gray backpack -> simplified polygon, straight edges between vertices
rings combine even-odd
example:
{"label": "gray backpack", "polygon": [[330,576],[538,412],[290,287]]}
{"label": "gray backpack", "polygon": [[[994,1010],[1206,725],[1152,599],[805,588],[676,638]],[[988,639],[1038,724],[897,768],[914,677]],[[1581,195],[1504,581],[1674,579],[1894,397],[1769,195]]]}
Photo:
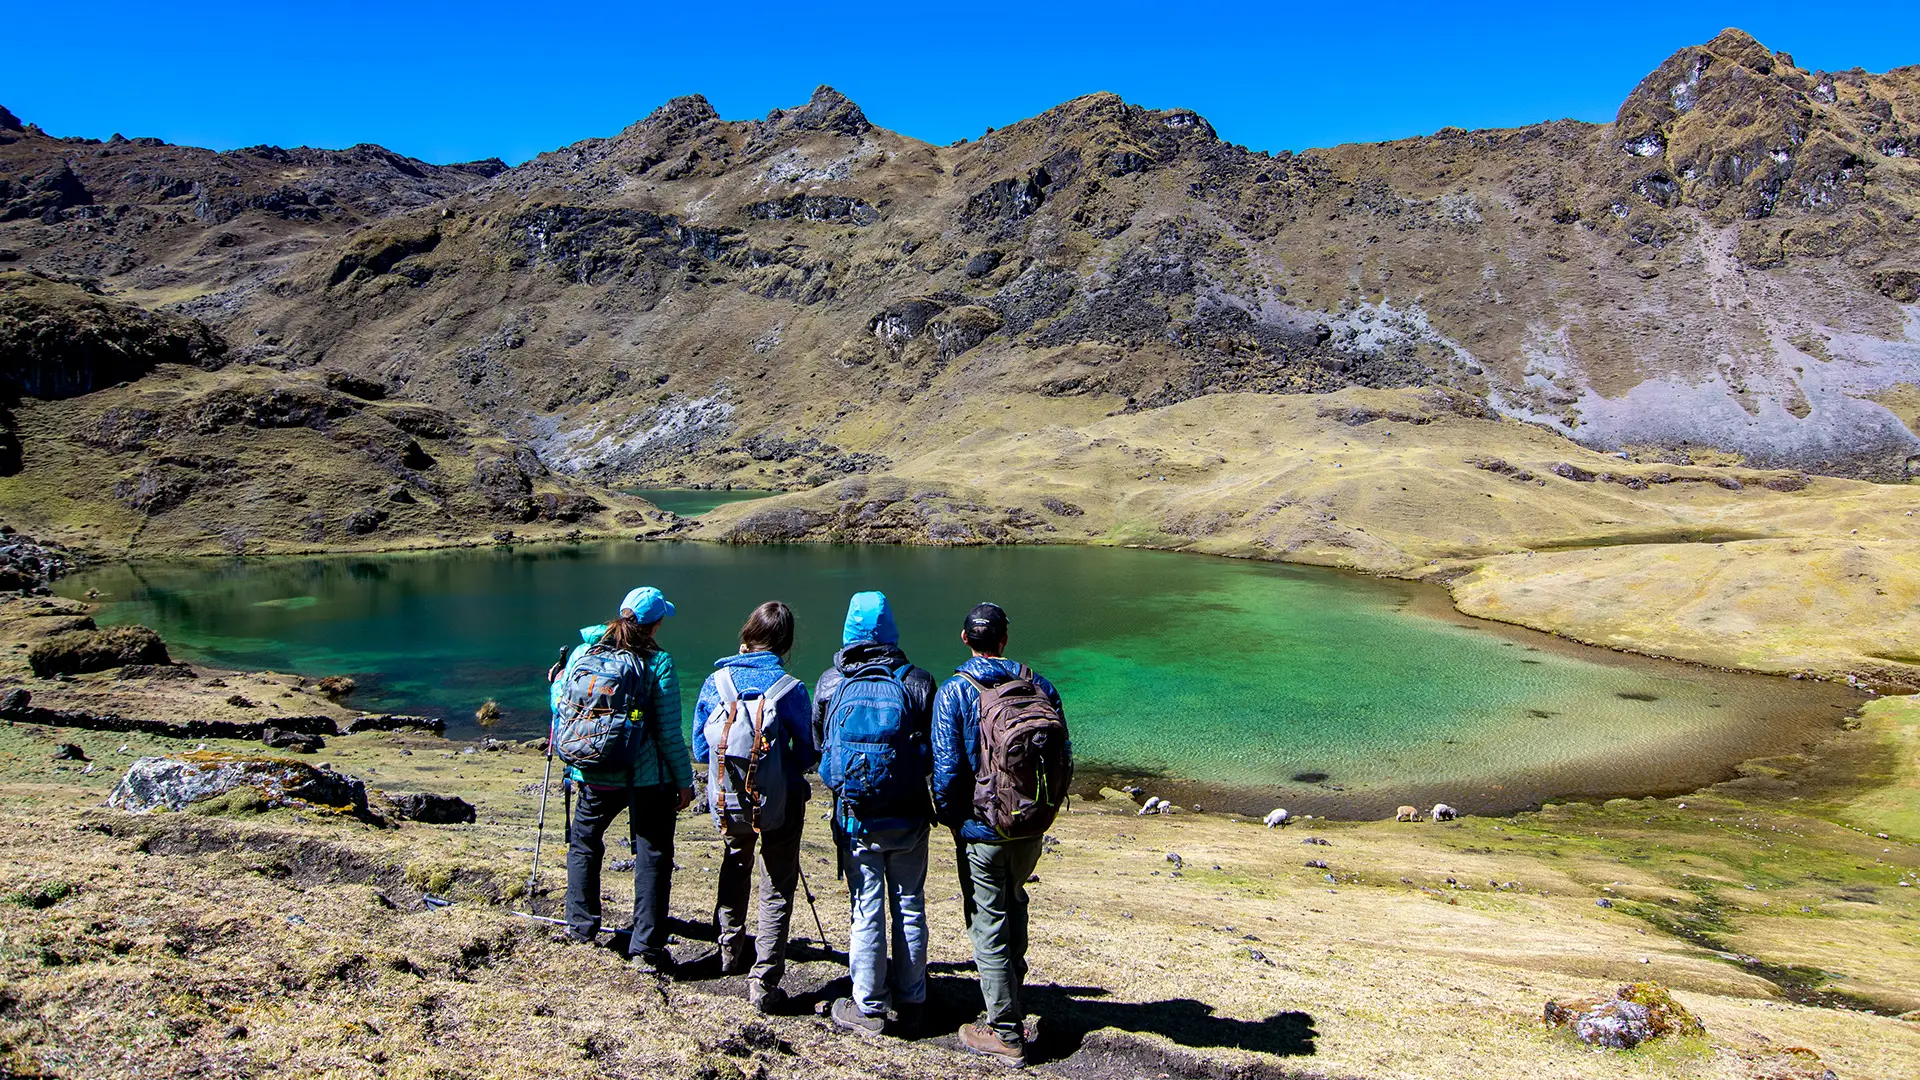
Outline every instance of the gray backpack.
{"label": "gray backpack", "polygon": [[709,798],[717,825],[730,821],[764,831],[784,826],[788,795],[784,762],[785,742],[778,730],[777,706],[780,698],[800,685],[798,680],[785,673],[764,691],[743,695],[735,686],[730,669],[722,668],[713,676],[721,704],[708,715],[703,732],[709,745]]}

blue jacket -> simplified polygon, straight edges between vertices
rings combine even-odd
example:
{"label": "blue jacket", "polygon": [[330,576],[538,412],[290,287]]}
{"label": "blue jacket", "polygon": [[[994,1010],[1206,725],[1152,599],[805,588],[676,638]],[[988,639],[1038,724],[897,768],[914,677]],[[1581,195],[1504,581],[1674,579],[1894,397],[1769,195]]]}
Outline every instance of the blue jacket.
{"label": "blue jacket", "polygon": [[[954,675],[941,685],[934,699],[932,728],[933,774],[932,792],[939,821],[958,830],[962,841],[996,843],[1000,839],[987,825],[974,818],[973,799],[976,775],[979,764],[979,690],[965,676],[971,676],[989,687],[1017,675],[1021,665],[1013,660],[974,656],[963,663]],[[1034,685],[1058,707],[1062,703],[1057,691],[1047,679],[1036,674]]]}
{"label": "blue jacket", "polygon": [[[803,682],[783,696],[777,704],[778,733],[785,738],[781,751],[789,799],[804,800],[811,796],[806,776],[819,757],[812,733],[810,698]],[[715,668],[729,668],[736,688],[742,694],[765,690],[786,673],[775,653],[756,651],[723,657],[715,662]],[[709,765],[711,749],[705,734],[706,720],[721,703],[714,677],[710,675],[701,687],[695,705],[693,723],[693,760],[700,765]]]}

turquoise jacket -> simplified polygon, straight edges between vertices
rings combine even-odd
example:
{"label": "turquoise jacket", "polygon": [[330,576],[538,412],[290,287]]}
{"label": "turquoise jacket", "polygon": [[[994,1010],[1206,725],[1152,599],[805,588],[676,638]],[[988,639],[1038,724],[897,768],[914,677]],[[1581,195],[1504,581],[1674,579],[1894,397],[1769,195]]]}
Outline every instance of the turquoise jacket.
{"label": "turquoise jacket", "polygon": [[[670,783],[677,789],[691,787],[691,763],[682,716],[681,696],[673,659],[669,653],[659,650],[644,658],[650,691],[643,719],[652,737],[642,742],[634,763],[631,782],[638,788]],[[581,629],[582,643],[573,650],[562,667],[562,676],[550,685],[550,708],[556,716],[564,689],[564,677],[586,650],[598,643],[607,628],[603,625]],[[629,783],[629,772],[623,768],[608,770],[584,770],[568,766],[567,779],[600,786],[623,787]]]}

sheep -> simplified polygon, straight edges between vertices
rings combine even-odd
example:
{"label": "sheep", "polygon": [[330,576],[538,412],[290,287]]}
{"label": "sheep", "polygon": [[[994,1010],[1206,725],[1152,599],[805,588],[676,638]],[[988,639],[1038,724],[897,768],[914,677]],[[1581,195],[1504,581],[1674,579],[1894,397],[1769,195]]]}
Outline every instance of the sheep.
{"label": "sheep", "polygon": [[1279,827],[1283,828],[1287,825],[1291,818],[1290,812],[1283,808],[1276,808],[1264,817],[1264,824],[1269,828]]}
{"label": "sheep", "polygon": [[1158,797],[1150,796],[1137,813],[1137,816],[1143,816],[1157,812],[1160,805],[1161,801]]}
{"label": "sheep", "polygon": [[1409,805],[1402,805],[1397,808],[1395,820],[1401,822],[1417,821],[1421,815],[1416,807]]}
{"label": "sheep", "polygon": [[1457,816],[1455,808],[1443,803],[1437,803],[1431,810],[1431,820],[1435,822],[1454,820]]}

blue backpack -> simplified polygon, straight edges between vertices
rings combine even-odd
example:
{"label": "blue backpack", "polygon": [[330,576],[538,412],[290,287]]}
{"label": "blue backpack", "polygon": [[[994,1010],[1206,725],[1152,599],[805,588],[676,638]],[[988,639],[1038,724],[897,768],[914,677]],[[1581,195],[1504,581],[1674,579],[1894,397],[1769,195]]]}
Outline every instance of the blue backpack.
{"label": "blue backpack", "polygon": [[914,735],[905,728],[909,697],[902,676],[908,667],[877,663],[864,666],[845,678],[828,703],[825,747],[819,772],[824,783],[837,796],[842,822],[849,834],[862,834],[861,821],[888,817],[914,804],[914,785],[924,782]]}
{"label": "blue backpack", "polygon": [[640,723],[648,679],[643,665],[632,653],[595,646],[581,655],[566,672],[560,700],[553,719],[552,748],[565,764],[578,768],[604,770],[630,766],[642,734]]}

